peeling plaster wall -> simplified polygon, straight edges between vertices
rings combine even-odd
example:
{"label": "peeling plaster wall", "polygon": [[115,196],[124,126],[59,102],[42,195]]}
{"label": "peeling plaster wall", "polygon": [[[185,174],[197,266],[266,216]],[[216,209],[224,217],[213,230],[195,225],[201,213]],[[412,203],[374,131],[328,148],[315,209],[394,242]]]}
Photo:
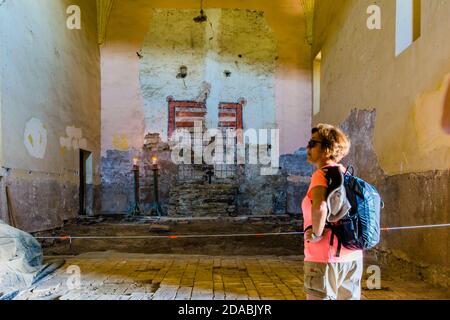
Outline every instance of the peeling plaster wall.
{"label": "peeling plaster wall", "polygon": [[[2,62],[4,58],[3,59],[2,41],[0,41],[0,191],[4,190],[3,177],[5,173],[3,166],[3,146],[2,123],[3,119],[2,114],[2,100],[3,102],[2,93],[2,78],[1,74],[3,74],[3,66]],[[4,221],[6,220],[6,199],[2,192],[0,194],[0,219]],[[1,13],[3,2],[0,2],[0,17]]]}
{"label": "peeling plaster wall", "polygon": [[[94,153],[94,185],[99,185],[100,125],[100,67],[97,40],[96,2],[89,0],[39,0],[7,0],[0,8],[0,55],[2,104],[1,115],[1,135],[4,173],[3,186],[9,185],[20,228],[33,232],[60,226],[63,220],[75,217],[78,212],[79,160],[79,147]],[[67,7],[75,4],[81,8],[81,30],[70,30],[66,27]],[[3,198],[5,191],[3,187],[1,193]]]}
{"label": "peeling plaster wall", "polygon": [[[3,147],[2,143],[3,139],[2,130],[2,124],[3,120],[2,113],[2,104],[3,100],[2,89],[2,83],[3,79],[2,75],[4,71],[4,69],[2,61],[4,60],[2,47],[3,47],[2,41],[0,41],[0,184],[1,182],[2,172],[1,168],[3,167]],[[2,4],[0,4],[0,14],[1,16],[1,12],[2,8],[1,9]]]}
{"label": "peeling plaster wall", "polygon": [[[375,110],[362,110],[354,109],[346,120],[341,124],[341,128],[348,134],[352,141],[352,148],[350,154],[344,161],[345,165],[354,165],[358,176],[375,184],[382,196],[385,206],[382,212],[382,226],[408,226],[444,223],[450,221],[450,170],[435,170],[424,172],[387,176],[379,166],[373,145],[374,130],[377,116]],[[424,278],[433,283],[445,286],[450,286],[450,234],[446,228],[439,229],[390,232],[384,232],[379,249],[391,253],[390,257],[397,257],[409,261],[420,268]],[[426,242],[426,251],[422,248]]]}
{"label": "peeling plaster wall", "polygon": [[[3,82],[2,75],[4,71],[3,63],[2,63],[4,59],[3,54],[3,45],[0,37],[0,191],[4,189],[3,186],[3,177],[5,173],[3,169],[3,145],[2,124],[3,120],[2,113],[2,104],[3,100],[2,91],[2,80]],[[5,220],[6,217],[5,212],[5,197],[0,192],[0,219]],[[1,18],[2,6],[4,5],[4,1],[0,1],[0,16]]]}
{"label": "peeling plaster wall", "polygon": [[[151,121],[147,103],[144,99],[139,79],[141,61],[135,53],[145,49],[144,40],[151,27],[155,25],[154,9],[194,9],[192,19],[199,14],[199,1],[189,0],[185,1],[175,0],[164,1],[158,0],[149,1],[139,0],[135,1],[117,0],[114,4],[108,25],[106,40],[102,48],[102,156],[109,150],[141,149],[146,131],[159,133],[168,123],[159,124],[157,118]],[[215,8],[242,9],[263,11],[268,24],[273,31],[278,49],[274,77],[274,115],[268,114],[268,121],[275,116],[276,121],[275,125],[280,128],[281,154],[290,154],[306,144],[310,130],[311,92],[309,65],[310,49],[303,36],[305,26],[299,2],[295,0],[273,1],[258,1],[254,0],[236,1],[213,0],[205,3],[209,13],[213,20],[220,11]],[[212,71],[222,52],[208,57],[208,70]],[[161,108],[161,112],[166,112],[167,103],[163,100],[161,105],[151,106],[152,109]],[[202,26],[204,32],[210,33],[208,23]],[[260,90],[257,95],[261,96],[269,94],[264,90]],[[179,66],[174,63],[172,69],[175,73]],[[228,57],[232,55],[224,51],[223,56]],[[144,55],[144,59],[151,59],[151,56]],[[170,30],[177,30],[178,26],[173,26]],[[144,113],[147,119],[144,124]],[[258,117],[246,115],[254,119]],[[216,99],[220,99],[218,92]]]}
{"label": "peeling plaster wall", "polygon": [[[146,214],[150,211],[151,205],[154,200],[153,195],[153,172],[151,169],[151,155],[154,153],[147,150],[141,152],[112,150],[107,152],[107,157],[103,157],[102,170],[101,203],[101,212],[107,214],[126,214],[132,212],[134,201],[134,174],[131,170],[132,162],[130,159],[137,156],[145,161],[140,163],[140,192],[141,210]],[[166,150],[158,149],[158,163],[160,168],[158,184],[159,190],[159,198],[160,204],[164,213],[168,213],[170,186],[174,185],[176,176],[178,172],[177,167],[171,161],[170,156],[170,152]]]}
{"label": "peeling plaster wall", "polygon": [[297,215],[302,213],[301,202],[305,196],[309,187],[311,180],[311,176],[313,172],[313,166],[307,162],[307,152],[306,148],[301,148],[293,154],[280,156],[280,166],[283,174],[286,178],[286,202],[287,200],[286,209],[287,213]]}
{"label": "peeling plaster wall", "polygon": [[324,0],[320,2],[316,16],[335,17],[331,22],[324,19],[316,21],[315,32],[314,54],[322,49],[322,83],[321,112],[313,118],[314,123],[323,122],[342,123],[346,118],[352,109],[377,109],[377,120],[375,126],[374,148],[383,171],[389,175],[435,170],[446,170],[450,161],[450,137],[439,129],[442,116],[446,85],[449,81],[450,69],[450,44],[448,40],[450,33],[450,2],[445,0],[429,1],[422,1],[422,36],[399,56],[395,58],[395,1],[387,0],[377,1],[382,13],[382,30],[369,30],[366,26],[366,21],[369,16],[366,12],[367,8],[373,1],[359,0],[334,1]]}
{"label": "peeling plaster wall", "polygon": [[[275,71],[277,56],[277,45],[274,33],[267,23],[263,12],[235,9],[214,9],[204,10],[208,18],[208,23],[196,24],[191,19],[198,15],[198,10],[163,10],[159,9],[154,11],[150,28],[143,45],[140,75],[142,92],[144,97],[145,127],[145,131],[160,133],[166,142],[168,117],[167,97],[172,96],[177,100],[197,101],[207,85],[209,93],[206,102],[207,111],[206,128],[218,128],[218,109],[220,102],[237,102],[241,97],[246,99],[247,103],[243,109],[244,129],[250,128],[259,129],[276,127],[275,94]],[[176,79],[181,65],[188,67],[188,76],[184,79]],[[225,77],[225,71],[231,71],[230,77]]]}
{"label": "peeling plaster wall", "polygon": [[[205,2],[205,11],[210,21],[203,24],[194,23],[193,18],[199,15],[199,2],[192,0],[139,0],[133,1],[115,0],[108,25],[106,39],[101,49],[102,67],[102,191],[102,201],[105,212],[125,212],[132,199],[131,168],[132,156],[141,155],[145,134],[159,134],[162,141],[167,141],[168,109],[167,96],[171,95],[177,100],[197,100],[205,87],[204,82],[211,84],[211,91],[207,101],[208,112],[206,119],[208,127],[216,127],[218,118],[218,102],[236,102],[242,97],[247,99],[243,119],[245,128],[280,128],[280,154],[292,154],[306,143],[309,137],[311,117],[310,47],[305,40],[305,24],[300,3],[296,0],[270,1],[251,0],[239,1],[212,0]],[[255,177],[255,187],[262,197],[264,193],[269,193],[270,179]],[[176,78],[180,65],[187,65],[189,74],[185,81]],[[264,208],[255,211],[273,212],[271,196]],[[226,78],[224,74],[225,69],[231,71],[231,78]],[[169,173],[174,169],[168,167],[162,169]],[[249,176],[258,171],[249,169]]]}
{"label": "peeling plaster wall", "polygon": [[[3,80],[1,75],[3,74],[4,70],[3,64],[2,61],[4,60],[2,47],[3,47],[2,41],[0,41],[0,185],[1,187],[1,183],[2,177],[4,173],[2,169],[3,167],[3,150],[2,143],[3,137],[1,133],[2,133],[2,123],[3,119],[2,114],[2,103],[3,99],[2,92],[2,82]],[[0,1],[0,16],[2,11],[2,7],[4,3],[3,1]],[[0,201],[0,219],[2,219],[1,213],[2,213],[1,207],[2,205],[2,201]]]}
{"label": "peeling plaster wall", "polygon": [[[450,79],[450,2],[444,0],[422,1],[422,36],[399,56],[395,58],[395,1],[387,0],[376,1],[382,11],[382,30],[369,30],[366,26],[367,8],[374,1],[358,0],[335,1],[323,0],[318,2],[313,54],[322,51],[321,98],[321,112],[312,119],[314,124],[322,122],[340,125],[349,135],[353,144],[351,154],[345,161],[355,165],[357,174],[378,186],[386,204],[381,223],[386,226],[402,226],[445,223],[450,222],[450,171],[450,136],[444,134],[441,125],[446,88]],[[450,284],[450,259],[449,246],[450,242],[448,229],[436,229],[432,231],[415,231],[391,233],[384,233],[381,247],[397,252],[414,262],[429,265],[428,270],[436,270],[433,266],[442,270],[437,274],[427,270],[429,277],[434,283]]]}

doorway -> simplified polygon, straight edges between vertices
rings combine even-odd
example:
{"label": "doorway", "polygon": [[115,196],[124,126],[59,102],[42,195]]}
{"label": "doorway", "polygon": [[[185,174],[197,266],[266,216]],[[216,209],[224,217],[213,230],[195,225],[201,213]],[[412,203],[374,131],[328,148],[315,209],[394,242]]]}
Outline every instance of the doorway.
{"label": "doorway", "polygon": [[80,167],[79,174],[80,179],[79,194],[79,215],[84,216],[88,215],[89,216],[93,215],[93,157],[91,152],[80,149],[79,160]]}

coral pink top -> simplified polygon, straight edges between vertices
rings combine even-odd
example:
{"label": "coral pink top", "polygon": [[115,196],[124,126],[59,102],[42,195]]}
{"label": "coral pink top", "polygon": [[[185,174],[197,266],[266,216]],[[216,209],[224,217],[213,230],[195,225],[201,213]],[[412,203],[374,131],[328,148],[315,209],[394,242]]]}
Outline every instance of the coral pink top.
{"label": "coral pink top", "polygon": [[[316,243],[308,243],[305,239],[304,247],[305,261],[312,262],[326,263],[349,262],[359,260],[363,258],[363,250],[350,250],[342,246],[341,248],[340,257],[336,257],[338,239],[335,236],[333,248],[330,245],[331,231],[325,228],[322,240]],[[317,170],[312,176],[311,182],[306,196],[302,202],[302,206],[304,222],[304,229],[312,225],[312,189],[318,186],[328,187],[328,185],[325,174],[322,170]],[[334,164],[330,166],[340,166],[344,173],[345,169],[341,164]]]}

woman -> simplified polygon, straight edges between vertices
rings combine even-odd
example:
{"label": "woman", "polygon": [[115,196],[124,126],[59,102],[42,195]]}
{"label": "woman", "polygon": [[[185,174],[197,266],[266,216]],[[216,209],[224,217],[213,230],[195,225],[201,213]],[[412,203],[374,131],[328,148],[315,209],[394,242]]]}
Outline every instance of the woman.
{"label": "woman", "polygon": [[361,250],[348,250],[342,246],[339,257],[337,257],[337,240],[330,246],[331,231],[326,227],[327,209],[326,198],[328,185],[323,168],[334,166],[339,166],[344,173],[345,169],[339,162],[348,154],[351,143],[344,133],[339,129],[330,125],[320,124],[312,130],[312,137],[307,146],[307,160],[318,169],[313,175],[307,194],[302,203],[304,219],[305,241],[305,259],[304,268],[305,274],[304,285],[308,300],[359,300],[361,293],[361,282],[363,267],[363,254]]}

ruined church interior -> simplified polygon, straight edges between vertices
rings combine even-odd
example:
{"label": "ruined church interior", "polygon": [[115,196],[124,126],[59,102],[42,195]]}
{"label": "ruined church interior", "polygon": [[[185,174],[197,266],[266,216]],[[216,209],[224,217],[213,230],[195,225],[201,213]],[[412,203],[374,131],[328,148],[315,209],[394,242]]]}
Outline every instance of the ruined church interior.
{"label": "ruined church interior", "polygon": [[302,204],[316,169],[307,159],[312,129],[319,124],[330,124],[341,129],[351,140],[350,152],[341,163],[376,188],[382,199],[379,244],[364,253],[360,300],[450,300],[450,0],[4,0],[0,0],[0,300],[306,300],[304,269],[304,224]]}

